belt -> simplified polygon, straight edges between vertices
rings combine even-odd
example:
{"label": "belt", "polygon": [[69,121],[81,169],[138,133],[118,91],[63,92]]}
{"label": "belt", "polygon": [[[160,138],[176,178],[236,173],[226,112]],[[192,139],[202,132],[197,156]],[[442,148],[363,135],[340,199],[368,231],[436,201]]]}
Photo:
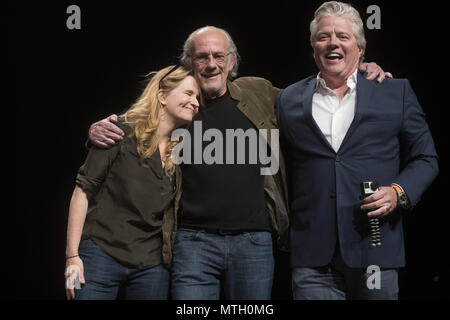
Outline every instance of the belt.
{"label": "belt", "polygon": [[215,234],[223,236],[232,235],[237,235],[242,234],[246,232],[250,232],[247,230],[229,230],[210,228],[205,228],[188,226],[186,228],[192,229],[200,231],[203,231],[207,233]]}
{"label": "belt", "polygon": [[209,230],[205,230],[206,232],[211,233],[217,234],[222,236],[231,235],[238,235],[243,233],[247,231],[237,230],[229,230],[215,229],[211,229]]}

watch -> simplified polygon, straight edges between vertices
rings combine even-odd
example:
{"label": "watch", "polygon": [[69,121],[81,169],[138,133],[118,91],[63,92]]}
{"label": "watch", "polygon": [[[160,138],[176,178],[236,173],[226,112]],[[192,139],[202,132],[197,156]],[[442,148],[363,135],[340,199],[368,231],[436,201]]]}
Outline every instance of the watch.
{"label": "watch", "polygon": [[408,210],[412,208],[409,198],[400,185],[396,184],[391,184],[391,187],[396,191],[397,195],[397,206],[398,206],[403,209]]}

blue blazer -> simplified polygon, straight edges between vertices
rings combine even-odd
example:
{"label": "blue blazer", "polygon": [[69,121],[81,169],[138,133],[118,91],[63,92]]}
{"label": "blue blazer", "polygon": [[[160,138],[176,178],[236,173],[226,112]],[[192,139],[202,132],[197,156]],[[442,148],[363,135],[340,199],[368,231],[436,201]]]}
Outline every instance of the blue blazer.
{"label": "blue blazer", "polygon": [[370,265],[377,265],[382,268],[397,268],[405,265],[404,245],[401,214],[399,208],[381,220],[381,246],[372,247],[367,215],[360,210],[360,181],[377,180],[381,186],[389,186],[392,182],[401,185],[414,205],[438,174],[438,159],[433,140],[422,109],[407,79],[386,79],[381,83],[370,81],[358,73],[356,114],[337,154],[333,149],[312,117],[312,100],[316,83],[316,76],[312,76],[290,86],[280,93],[277,102],[276,113],[280,130],[280,139],[282,150],[285,156],[289,187],[289,200],[291,211],[290,241],[292,267],[314,267],[327,265],[331,260],[338,244],[344,261],[349,267],[364,268]]}

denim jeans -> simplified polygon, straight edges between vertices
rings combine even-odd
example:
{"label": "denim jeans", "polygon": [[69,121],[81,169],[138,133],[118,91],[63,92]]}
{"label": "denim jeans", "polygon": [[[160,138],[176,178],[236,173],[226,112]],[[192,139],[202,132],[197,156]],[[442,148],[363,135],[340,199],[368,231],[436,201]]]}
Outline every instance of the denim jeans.
{"label": "denim jeans", "polygon": [[75,289],[75,300],[113,300],[117,298],[119,291],[119,287],[123,292],[123,298],[129,300],[164,300],[168,299],[169,282],[170,282],[169,271],[161,265],[145,269],[139,269],[129,268],[119,263],[110,256],[102,251],[92,240],[84,240],[80,242],[79,250],[79,254],[84,266],[84,275],[86,283],[79,289]]}
{"label": "denim jeans", "polygon": [[347,299],[354,300],[398,300],[398,269],[381,269],[379,274],[380,284],[379,288],[368,289],[367,280],[372,274],[365,273],[368,270],[361,268],[351,268],[346,266],[342,258],[338,248],[329,266],[319,267],[297,267],[292,269],[292,281],[293,295],[295,300],[343,300]]}
{"label": "denim jeans", "polygon": [[188,300],[192,299],[203,300],[217,300],[223,298],[229,300],[267,300],[271,298],[274,267],[274,262],[271,233],[267,232],[246,232],[236,235],[220,235],[184,228],[180,228],[177,233],[173,253],[172,286],[172,298],[176,300]]}

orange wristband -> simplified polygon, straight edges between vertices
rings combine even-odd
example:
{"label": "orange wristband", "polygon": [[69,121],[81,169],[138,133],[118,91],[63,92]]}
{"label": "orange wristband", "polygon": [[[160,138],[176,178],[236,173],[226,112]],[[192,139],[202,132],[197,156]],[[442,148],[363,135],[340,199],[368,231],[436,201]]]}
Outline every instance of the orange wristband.
{"label": "orange wristband", "polygon": [[396,191],[398,195],[402,194],[404,192],[402,188],[395,184],[391,184],[391,188],[392,186]]}

